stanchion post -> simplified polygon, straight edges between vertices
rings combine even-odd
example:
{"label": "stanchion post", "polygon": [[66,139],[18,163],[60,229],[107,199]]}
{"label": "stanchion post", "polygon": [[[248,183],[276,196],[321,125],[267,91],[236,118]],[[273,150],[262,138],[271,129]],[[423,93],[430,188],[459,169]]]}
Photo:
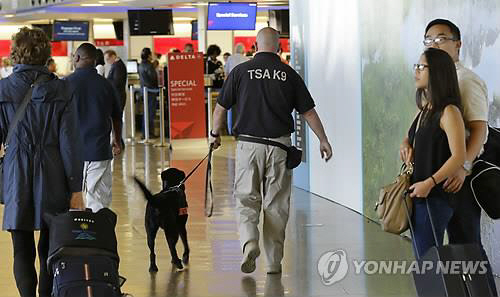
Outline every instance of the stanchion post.
{"label": "stanchion post", "polygon": [[134,86],[130,84],[129,89],[130,108],[131,114],[130,118],[131,132],[131,137],[129,141],[133,146],[135,143],[136,132],[135,117],[135,109],[134,90]]}
{"label": "stanchion post", "polygon": [[144,113],[143,111],[144,127],[144,142],[145,144],[149,143],[150,139],[149,130],[150,129],[149,124],[149,111],[148,96],[148,92],[147,87],[144,87],[143,90],[143,100],[144,108],[143,106]]}
{"label": "stanchion post", "polygon": [[164,88],[160,86],[160,94],[159,92],[160,98],[160,143],[154,146],[160,147],[164,147],[166,146],[165,135],[165,107]]}
{"label": "stanchion post", "polygon": [[[171,107],[170,96],[170,92],[167,93],[169,94],[167,97],[168,115],[168,119],[169,137],[168,136],[169,149],[171,150],[173,149],[172,144],[172,127],[171,123],[172,119],[171,114]],[[170,161],[170,158],[169,159]]]}

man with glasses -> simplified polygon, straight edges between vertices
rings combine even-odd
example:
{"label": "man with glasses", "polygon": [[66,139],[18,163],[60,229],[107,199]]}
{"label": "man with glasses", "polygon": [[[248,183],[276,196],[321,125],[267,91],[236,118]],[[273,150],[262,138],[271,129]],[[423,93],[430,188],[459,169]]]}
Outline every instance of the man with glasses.
{"label": "man with glasses", "polygon": [[[438,48],[447,52],[455,62],[458,76],[464,120],[466,129],[466,160],[462,167],[453,177],[448,179],[444,185],[445,191],[456,194],[452,199],[454,213],[447,228],[450,244],[459,244],[476,243],[482,247],[480,222],[481,210],[474,198],[470,185],[471,173],[473,161],[482,153],[484,144],[487,139],[488,105],[488,94],[486,84],[473,72],[469,69],[465,68],[459,60],[460,50],[462,44],[459,28],[449,20],[441,19],[435,19],[427,25],[425,33],[424,46]],[[497,296],[496,288],[490,266],[488,268],[488,276],[493,294]]]}

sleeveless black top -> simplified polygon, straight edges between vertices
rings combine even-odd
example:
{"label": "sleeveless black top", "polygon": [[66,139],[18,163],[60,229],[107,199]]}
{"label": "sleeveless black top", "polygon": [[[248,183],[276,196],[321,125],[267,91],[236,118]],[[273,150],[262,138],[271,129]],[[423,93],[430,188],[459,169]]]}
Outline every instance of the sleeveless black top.
{"label": "sleeveless black top", "polygon": [[[413,123],[407,135],[411,145],[415,139],[414,150],[414,171],[411,180],[412,184],[425,180],[438,171],[447,160],[451,157],[451,153],[446,133],[440,126],[440,120],[442,113],[437,113],[429,117],[428,111],[422,111]],[[437,195],[449,197],[449,193],[446,193],[443,188],[444,180],[430,191],[429,197]],[[417,132],[415,133],[419,117],[423,117]],[[423,203],[424,199],[415,199],[416,203],[420,200]]]}

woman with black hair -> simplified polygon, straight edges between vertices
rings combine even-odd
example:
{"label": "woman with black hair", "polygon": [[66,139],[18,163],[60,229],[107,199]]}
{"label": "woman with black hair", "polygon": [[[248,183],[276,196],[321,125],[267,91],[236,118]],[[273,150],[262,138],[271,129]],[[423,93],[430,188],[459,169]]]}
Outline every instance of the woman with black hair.
{"label": "woman with black hair", "polygon": [[402,160],[407,163],[414,162],[414,169],[410,191],[413,198],[414,208],[412,219],[414,230],[413,238],[416,246],[417,258],[423,256],[435,243],[431,220],[435,230],[439,246],[443,243],[444,232],[453,213],[453,209],[450,203],[450,194],[445,192],[443,185],[444,181],[455,173],[465,161],[465,130],[462,115],[460,94],[455,65],[452,59],[444,50],[429,48],[421,56],[419,64],[415,64],[416,96],[416,102],[420,111],[407,134],[412,148],[401,151]]}
{"label": "woman with black hair", "polygon": [[102,50],[101,49],[97,49],[96,56],[96,69],[99,75],[104,76],[105,76],[105,63],[104,54]]}
{"label": "woman with black hair", "polygon": [[221,50],[219,46],[215,45],[210,45],[207,50],[206,56],[205,67],[205,74],[213,74],[213,88],[221,88],[224,82],[224,76],[223,78],[224,71],[222,62],[216,58],[221,55]]}

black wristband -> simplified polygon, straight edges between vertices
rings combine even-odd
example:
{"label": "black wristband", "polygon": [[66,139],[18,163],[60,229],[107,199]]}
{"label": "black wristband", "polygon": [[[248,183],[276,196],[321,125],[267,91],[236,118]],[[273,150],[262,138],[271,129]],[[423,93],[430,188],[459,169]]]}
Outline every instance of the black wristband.
{"label": "black wristband", "polygon": [[431,178],[435,185],[436,187],[437,185],[437,183],[434,177],[431,175]]}
{"label": "black wristband", "polygon": [[221,135],[216,134],[215,135],[211,129],[210,132],[210,136],[211,136],[215,138],[219,137]]}

